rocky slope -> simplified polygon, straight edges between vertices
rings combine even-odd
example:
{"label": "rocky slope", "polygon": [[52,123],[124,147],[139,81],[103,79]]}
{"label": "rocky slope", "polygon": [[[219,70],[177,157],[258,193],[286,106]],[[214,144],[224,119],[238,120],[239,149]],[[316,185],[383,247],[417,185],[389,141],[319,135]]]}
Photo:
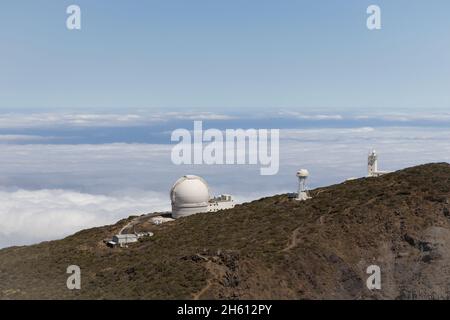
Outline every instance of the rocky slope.
{"label": "rocky slope", "polygon": [[[278,195],[238,206],[234,209],[214,214],[200,214],[158,226],[151,226],[142,219],[137,228],[154,231],[155,235],[127,248],[108,249],[101,241],[117,232],[133,218],[122,220],[115,225],[85,230],[62,240],[0,250],[0,297],[4,299],[52,298],[61,299],[173,299],[177,298],[198,299],[258,299],[441,299],[450,297],[450,165],[441,163],[410,168],[377,178],[360,179],[312,191],[313,199],[303,202],[292,201],[285,195]],[[82,274],[82,290],[69,291],[66,286],[67,265],[80,265]],[[366,286],[366,268],[370,265],[380,265],[382,275],[381,290],[369,291]]]}

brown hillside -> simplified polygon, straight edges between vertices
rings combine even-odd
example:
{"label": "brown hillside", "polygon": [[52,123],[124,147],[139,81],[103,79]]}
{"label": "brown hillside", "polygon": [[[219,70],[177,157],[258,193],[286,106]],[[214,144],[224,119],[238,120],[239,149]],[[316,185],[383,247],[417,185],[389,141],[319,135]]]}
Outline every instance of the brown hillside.
{"label": "brown hillside", "polygon": [[[279,195],[240,205],[234,209],[218,213],[200,214],[151,228],[155,236],[126,248],[108,249],[101,241],[111,236],[133,218],[121,221],[115,225],[85,230],[62,240],[42,243],[37,245],[0,250],[0,299],[34,298],[78,299],[83,298],[106,299],[165,299],[186,298],[191,299],[224,298],[315,299],[333,298],[344,299],[385,299],[450,298],[450,165],[441,163],[410,168],[377,178],[360,179],[312,191],[313,199],[303,202],[292,201],[285,195]],[[72,292],[66,288],[66,267],[73,264],[80,265],[82,272],[82,290]],[[373,264],[380,265],[382,274],[382,289],[374,292],[366,288],[366,268]],[[149,225],[144,222],[138,228],[147,229]]]}

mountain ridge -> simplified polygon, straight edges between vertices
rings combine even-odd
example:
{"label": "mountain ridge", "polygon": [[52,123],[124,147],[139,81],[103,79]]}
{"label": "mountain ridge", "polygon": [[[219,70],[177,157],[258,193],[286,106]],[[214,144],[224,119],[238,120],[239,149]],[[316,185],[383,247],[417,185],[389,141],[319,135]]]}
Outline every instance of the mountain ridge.
{"label": "mountain ridge", "polygon": [[[87,229],[60,240],[45,242],[35,245],[0,249],[0,298],[5,299],[442,299],[450,297],[450,165],[446,163],[434,163],[405,169],[376,178],[363,178],[313,190],[312,199],[302,202],[293,201],[286,195],[277,195],[238,205],[233,209],[215,213],[202,213],[158,226],[143,223],[136,228],[154,231],[155,236],[124,248],[109,249],[101,241],[116,233],[134,217],[123,219],[113,225]],[[82,290],[68,290],[66,268],[70,265],[81,266]],[[379,265],[381,269],[381,290],[370,290],[366,287],[367,269],[371,265]]]}

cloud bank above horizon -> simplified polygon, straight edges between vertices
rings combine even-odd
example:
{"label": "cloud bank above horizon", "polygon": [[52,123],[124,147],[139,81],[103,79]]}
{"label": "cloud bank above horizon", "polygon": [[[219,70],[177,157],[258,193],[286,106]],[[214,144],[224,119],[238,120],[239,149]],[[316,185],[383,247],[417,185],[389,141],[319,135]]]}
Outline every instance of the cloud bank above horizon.
{"label": "cloud bank above horizon", "polygon": [[[259,167],[246,165],[224,166],[217,165],[175,166],[170,162],[171,144],[155,143],[54,144],[50,141],[43,142],[37,140],[27,144],[14,144],[14,139],[24,139],[20,136],[8,138],[13,143],[3,144],[0,160],[0,198],[3,204],[0,210],[0,247],[30,243],[61,238],[81,229],[113,223],[130,215],[170,209],[168,192],[172,184],[178,177],[188,173],[201,175],[207,180],[214,194],[231,193],[241,202],[279,193],[295,191],[297,182],[294,173],[300,167],[307,167],[311,173],[309,185],[315,187],[338,183],[350,177],[360,177],[365,175],[368,149],[375,148],[380,152],[380,170],[395,170],[423,163],[449,161],[450,149],[450,129],[429,127],[383,127],[313,128],[282,129],[280,139],[280,172],[274,176],[259,176]],[[58,137],[58,131],[51,131],[54,137]]]}

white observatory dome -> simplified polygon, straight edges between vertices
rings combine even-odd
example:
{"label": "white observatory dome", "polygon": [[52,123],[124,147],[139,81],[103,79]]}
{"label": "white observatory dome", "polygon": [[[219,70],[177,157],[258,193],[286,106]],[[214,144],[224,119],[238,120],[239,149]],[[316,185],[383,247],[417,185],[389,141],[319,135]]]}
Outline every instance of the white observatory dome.
{"label": "white observatory dome", "polygon": [[298,171],[296,175],[298,176],[296,177],[308,177],[309,175],[309,171],[305,169],[302,169]]}
{"label": "white observatory dome", "polygon": [[207,212],[210,198],[209,189],[205,180],[200,177],[193,175],[186,175],[176,181],[171,190],[170,194],[172,206],[172,214],[173,218],[178,218],[202,212]]}

